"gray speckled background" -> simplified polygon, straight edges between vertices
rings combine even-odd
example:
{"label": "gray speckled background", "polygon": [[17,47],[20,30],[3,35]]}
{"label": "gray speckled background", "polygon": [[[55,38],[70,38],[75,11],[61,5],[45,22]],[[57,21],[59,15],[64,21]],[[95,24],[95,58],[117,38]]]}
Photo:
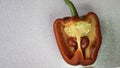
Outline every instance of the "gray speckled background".
{"label": "gray speckled background", "polygon": [[72,1],[78,9],[79,15],[83,15],[89,13],[87,12],[91,11],[95,12],[98,15],[100,22],[103,39],[103,41],[96,61],[93,65],[85,67],[79,66],[81,65],[75,66],[73,66],[66,63],[61,56],[56,43],[53,31],[53,23],[56,18],[64,17],[70,15],[70,12],[68,8],[65,4],[63,0],[0,0],[0,68],[111,68],[120,67],[120,40],[120,13],[120,0],[72,0]]}

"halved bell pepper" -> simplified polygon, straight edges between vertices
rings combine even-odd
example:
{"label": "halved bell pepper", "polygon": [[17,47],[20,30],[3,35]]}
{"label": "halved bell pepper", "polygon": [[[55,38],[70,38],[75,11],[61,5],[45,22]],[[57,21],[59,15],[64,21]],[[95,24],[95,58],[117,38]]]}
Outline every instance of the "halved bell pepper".
{"label": "halved bell pepper", "polygon": [[92,12],[90,12],[87,14],[83,16],[79,17],[76,9],[72,2],[68,0],[65,0],[65,2],[69,7],[71,11],[72,15],[71,17],[67,17],[56,19],[56,21],[54,23],[54,32],[58,46],[58,47],[63,58],[66,62],[72,65],[79,65],[79,64],[84,66],[93,64],[96,60],[98,53],[102,40],[101,32],[100,30],[100,26],[98,18],[96,14]]}

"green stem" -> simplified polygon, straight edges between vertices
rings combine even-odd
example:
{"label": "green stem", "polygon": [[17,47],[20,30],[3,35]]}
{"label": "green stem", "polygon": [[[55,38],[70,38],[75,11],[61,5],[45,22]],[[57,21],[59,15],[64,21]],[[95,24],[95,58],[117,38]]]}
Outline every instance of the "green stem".
{"label": "green stem", "polygon": [[67,4],[70,9],[72,16],[78,16],[77,10],[76,9],[74,5],[71,1],[67,0],[64,0],[66,4]]}

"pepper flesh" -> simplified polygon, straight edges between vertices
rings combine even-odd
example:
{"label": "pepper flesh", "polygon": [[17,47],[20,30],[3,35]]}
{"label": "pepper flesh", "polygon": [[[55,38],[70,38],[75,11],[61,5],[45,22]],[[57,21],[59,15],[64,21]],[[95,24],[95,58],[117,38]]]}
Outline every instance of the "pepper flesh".
{"label": "pepper flesh", "polygon": [[[62,56],[66,62],[72,65],[76,65],[80,64],[85,66],[88,65],[93,64],[95,61],[97,57],[98,52],[101,44],[102,38],[101,34],[99,21],[97,15],[95,13],[91,12],[90,12],[82,18],[78,17],[78,15],[76,10],[75,8],[75,13],[72,14],[72,17],[68,17],[62,18],[57,19],[54,24],[54,31],[58,46],[60,51],[62,55]],[[71,3],[69,4],[73,3],[69,1],[70,0],[65,0],[65,2],[68,1],[67,3],[67,4]]]}

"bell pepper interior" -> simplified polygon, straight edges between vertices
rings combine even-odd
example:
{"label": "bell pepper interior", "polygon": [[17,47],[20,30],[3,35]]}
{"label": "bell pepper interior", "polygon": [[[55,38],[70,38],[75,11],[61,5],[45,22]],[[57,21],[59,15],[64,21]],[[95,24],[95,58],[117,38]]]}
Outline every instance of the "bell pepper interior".
{"label": "bell pepper interior", "polygon": [[77,41],[78,48],[80,48],[80,44],[81,38],[82,37],[88,34],[91,30],[91,24],[84,21],[82,21],[75,23],[71,22],[66,26],[64,28],[65,33],[70,37],[76,37]]}
{"label": "bell pepper interior", "polygon": [[[85,52],[83,56],[85,56],[83,57],[87,59],[91,58],[90,55],[91,44],[92,46],[93,44],[92,43],[94,42],[96,34],[95,33],[95,28],[96,22],[95,24],[96,21],[93,17],[91,20],[91,18],[87,21],[77,21],[79,22],[70,21],[64,25],[63,29],[64,33],[67,33],[65,34],[69,37],[76,37],[77,39],[77,47],[79,48],[76,48],[81,50],[81,46],[80,48],[81,44],[80,46],[81,42],[80,44],[81,38],[81,37],[86,36],[89,38],[90,42],[88,46],[84,52]],[[71,46],[71,49],[72,50],[75,50],[73,49],[72,48]]]}

